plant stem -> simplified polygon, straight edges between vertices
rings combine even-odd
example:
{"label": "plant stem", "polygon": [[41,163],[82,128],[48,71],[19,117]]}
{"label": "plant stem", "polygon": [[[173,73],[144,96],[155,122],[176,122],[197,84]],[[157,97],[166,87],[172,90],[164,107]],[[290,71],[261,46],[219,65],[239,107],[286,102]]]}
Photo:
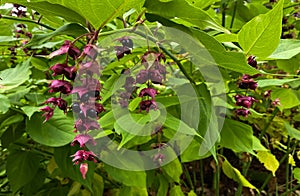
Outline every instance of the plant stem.
{"label": "plant stem", "polygon": [[273,112],[271,117],[264,129],[263,129],[259,135],[259,140],[261,140],[263,136],[266,132],[270,125],[274,119],[276,115],[279,111],[278,107],[276,107]]}
{"label": "plant stem", "polygon": [[286,154],[288,158],[286,160],[286,176],[285,174],[286,180],[286,192],[288,192],[289,188],[289,156],[290,140],[290,136],[288,136],[287,145]]}
{"label": "plant stem", "polygon": [[288,195],[294,191],[299,189],[300,188],[300,184],[297,185],[293,188],[282,194],[281,195],[281,196],[285,196]]}
{"label": "plant stem", "polygon": [[185,164],[183,164],[184,170],[185,175],[190,186],[191,190],[194,190],[194,186],[190,175],[187,167]]}
{"label": "plant stem", "polygon": [[202,158],[199,162],[200,166],[199,165],[200,169],[200,178],[201,190],[201,194],[199,195],[203,196],[204,194],[204,174],[203,176],[204,170],[203,166],[203,162]]}
{"label": "plant stem", "polygon": [[12,20],[16,21],[25,22],[36,24],[48,29],[53,31],[56,30],[56,29],[45,24],[41,23],[40,23],[37,21],[36,21],[29,19],[23,18],[19,18],[11,16],[8,16],[2,15],[1,19]]}
{"label": "plant stem", "polygon": [[230,29],[232,29],[235,18],[237,7],[237,0],[235,0],[234,3],[234,8],[231,21],[230,25]]}

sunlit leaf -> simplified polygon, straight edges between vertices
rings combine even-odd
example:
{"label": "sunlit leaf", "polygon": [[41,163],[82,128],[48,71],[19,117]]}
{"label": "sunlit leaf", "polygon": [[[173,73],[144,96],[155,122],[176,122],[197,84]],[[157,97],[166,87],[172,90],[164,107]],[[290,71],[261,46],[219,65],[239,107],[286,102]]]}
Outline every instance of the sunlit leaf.
{"label": "sunlit leaf", "polygon": [[243,49],[245,53],[249,55],[253,55],[257,56],[261,58],[268,57],[277,47],[279,43],[281,34],[283,9],[283,4],[284,0],[280,0],[276,6],[272,10],[265,14],[260,15],[255,17],[244,25],[238,34],[238,41],[240,45]]}

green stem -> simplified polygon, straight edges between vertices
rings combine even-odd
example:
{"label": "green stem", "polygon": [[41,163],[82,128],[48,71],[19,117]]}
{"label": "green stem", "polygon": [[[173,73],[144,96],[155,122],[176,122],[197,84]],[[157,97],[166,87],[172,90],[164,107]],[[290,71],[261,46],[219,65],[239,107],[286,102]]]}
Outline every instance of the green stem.
{"label": "green stem", "polygon": [[230,29],[232,29],[235,18],[237,7],[237,0],[235,0],[234,3],[234,8],[232,17],[230,25]]}
{"label": "green stem", "polygon": [[[286,176],[285,174],[286,180],[286,193],[289,189],[289,158],[287,158],[286,161]],[[290,136],[288,136],[287,146],[286,155],[289,157],[290,140]]]}
{"label": "green stem", "polygon": [[190,186],[191,190],[194,190],[194,186],[190,175],[186,165],[184,164],[183,163],[184,168],[184,172],[188,182]]}
{"label": "green stem", "polygon": [[266,132],[272,122],[276,115],[279,111],[278,107],[276,107],[273,112],[271,117],[264,129],[263,129],[259,135],[259,140],[261,140],[263,136]]}
{"label": "green stem", "polygon": [[200,163],[200,178],[201,190],[201,194],[199,195],[204,196],[204,184],[205,186],[204,181],[204,174],[203,176],[204,170],[203,165],[203,161],[201,158],[199,165]]}
{"label": "green stem", "polygon": [[300,184],[297,185],[293,188],[282,194],[280,195],[282,196],[284,196],[288,195],[294,191],[299,190],[300,188]]}
{"label": "green stem", "polygon": [[23,18],[19,18],[11,16],[8,16],[2,15],[1,19],[11,20],[30,23],[36,24],[46,28],[53,31],[56,30],[56,29],[45,24],[41,23],[38,22],[30,19]]}
{"label": "green stem", "polygon": [[291,5],[290,5],[286,7],[282,8],[284,9],[287,9],[292,7],[299,6],[300,4],[300,3],[295,4]]}

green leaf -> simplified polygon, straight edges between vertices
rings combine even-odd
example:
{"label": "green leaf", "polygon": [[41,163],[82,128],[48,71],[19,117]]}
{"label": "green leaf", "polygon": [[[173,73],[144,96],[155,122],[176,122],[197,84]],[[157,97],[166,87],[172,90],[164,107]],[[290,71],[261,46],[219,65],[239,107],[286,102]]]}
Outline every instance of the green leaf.
{"label": "green leaf", "polygon": [[218,41],[222,43],[223,42],[238,42],[238,38],[237,34],[220,34],[214,37],[217,41]]}
{"label": "green leaf", "polygon": [[18,151],[8,155],[6,167],[7,174],[13,191],[16,192],[25,185],[31,181],[38,171],[40,162],[40,158],[38,155],[31,152],[25,151]]}
{"label": "green leaf", "polygon": [[294,168],[293,172],[294,176],[294,178],[298,180],[298,184],[300,184],[300,168]]}
{"label": "green leaf", "polygon": [[30,68],[30,62],[31,58],[29,58],[29,59],[20,64],[19,64],[14,68],[9,68],[4,70],[0,72],[0,78],[2,78],[2,80],[0,80],[0,93],[3,93],[9,90],[17,87],[25,82],[29,80],[29,77],[31,73]]}
{"label": "green leaf", "polygon": [[254,186],[241,174],[239,170],[235,168],[229,163],[227,159],[226,158],[222,164],[222,169],[225,175],[231,179],[232,179],[240,184],[245,187],[247,187],[253,189],[255,189],[259,194],[259,190]]}
{"label": "green leaf", "polygon": [[277,47],[279,43],[281,35],[282,22],[283,8],[283,4],[284,0],[280,0],[276,6],[272,10],[265,14],[260,15],[255,17],[244,25],[238,34],[238,40],[240,45],[244,51],[248,55],[254,55],[260,58],[268,57]]}
{"label": "green leaf", "polygon": [[187,196],[197,196],[197,194],[193,191],[195,190],[191,190],[188,194]]}
{"label": "green leaf", "polygon": [[221,132],[221,144],[222,146],[232,150],[235,152],[248,152],[252,154],[254,154],[253,149],[253,134],[252,127],[248,125],[241,122],[228,119],[225,119],[222,131]]}
{"label": "green leaf", "polygon": [[104,168],[113,179],[127,186],[146,187],[146,175],[145,171],[134,171],[124,170],[110,166],[110,165],[105,164]]}
{"label": "green leaf", "polygon": [[121,188],[119,195],[122,196],[148,196],[147,188],[145,186],[144,188],[136,187],[130,186],[132,187],[130,187],[125,186]]}
{"label": "green leaf", "polygon": [[193,0],[186,0],[188,3],[195,7],[202,9],[207,8],[209,6],[214,4],[215,3],[221,1],[219,0],[209,0],[205,1],[201,0],[195,0],[197,1]]}
{"label": "green leaf", "polygon": [[1,3],[17,3],[25,6],[39,12],[41,15],[45,15],[53,18],[59,16],[66,19],[67,21],[74,22],[78,22],[82,24],[85,24],[85,19],[79,14],[63,5],[55,4],[51,3],[50,1],[44,0],[33,0],[29,1],[25,0],[1,0]]}
{"label": "green leaf", "polygon": [[[100,0],[102,1],[95,0],[91,0],[87,3],[86,1],[68,0],[31,0],[30,3],[34,3],[39,2],[41,4],[45,2],[49,2],[51,6],[51,4],[63,6],[64,9],[67,8],[72,11],[72,14],[76,12],[75,18],[79,17],[81,24],[85,25],[85,21],[81,19],[83,18],[90,22],[92,26],[93,26],[97,29],[100,27],[102,27],[117,17],[123,15],[127,11],[133,8],[139,11],[145,1],[141,0],[116,0],[112,1],[108,0]],[[55,14],[60,16],[63,14],[56,14],[56,7],[50,6],[46,8],[51,12],[55,12]],[[66,17],[70,18],[65,13],[62,17]]]}
{"label": "green leaf", "polygon": [[184,196],[184,194],[181,189],[181,186],[175,185],[177,186],[173,186],[170,190],[169,195]]}
{"label": "green leaf", "polygon": [[281,106],[280,104],[278,107],[281,111],[284,109],[286,109],[294,107],[298,105],[300,105],[300,101],[297,95],[298,92],[294,90],[290,89],[282,88],[273,88],[272,91],[271,96],[272,100],[274,100],[279,97]]}
{"label": "green leaf", "polygon": [[175,159],[169,163],[163,166],[162,167],[162,171],[174,181],[178,183],[180,182],[180,177],[183,171],[182,172],[182,167],[180,162],[177,157],[176,159]]}
{"label": "green leaf", "polygon": [[21,39],[17,38],[13,37],[15,36],[0,36],[0,43],[11,42],[15,42]]}
{"label": "green leaf", "polygon": [[291,126],[288,122],[284,122],[284,125],[288,132],[288,135],[295,139],[300,140],[300,130],[298,130]]}
{"label": "green leaf", "polygon": [[142,100],[142,98],[141,97],[137,97],[133,99],[128,106],[128,108],[130,111],[134,111],[139,105],[139,104]]}
{"label": "green leaf", "polygon": [[40,108],[42,107],[30,106],[25,106],[21,107],[22,111],[27,115],[29,120],[30,120],[31,116],[36,112],[40,111]]}
{"label": "green leaf", "polygon": [[65,145],[69,143],[74,139],[75,135],[74,131],[73,133],[74,127],[74,120],[70,118],[68,118],[59,110],[55,110],[54,116],[48,121],[44,123],[44,117],[42,117],[42,113],[35,113],[30,120],[28,118],[26,121],[26,128],[31,138],[40,143],[44,145],[55,147],[61,146]]}
{"label": "green leaf", "polygon": [[267,58],[270,59],[289,59],[295,56],[300,53],[300,40],[290,39],[281,39],[279,44],[275,51]]}
{"label": "green leaf", "polygon": [[[71,23],[65,25],[50,33],[42,34],[34,34],[32,38],[28,44],[26,45],[27,47],[34,46],[33,48],[37,48],[39,47],[52,38],[52,37],[62,35],[68,35],[72,36],[77,37],[88,32],[84,27],[76,23]],[[48,42],[47,44],[49,44]]]}
{"label": "green leaf", "polygon": [[159,187],[157,192],[157,196],[163,196],[167,195],[168,190],[169,188],[169,184],[165,177],[163,175],[159,175],[155,177],[157,178],[156,179],[160,180],[159,181]]}
{"label": "green leaf", "polygon": [[201,9],[194,7],[188,3],[184,0],[175,0],[167,2],[162,2],[158,0],[146,0],[144,5],[147,9],[149,13],[159,15],[164,18],[171,19],[176,18],[174,17],[180,18],[200,28],[201,29],[210,28],[218,31],[223,32],[229,33],[229,31],[216,22],[211,16]]}
{"label": "green leaf", "polygon": [[192,128],[185,123],[181,120],[175,117],[168,113],[165,121],[164,126],[179,132],[179,133],[183,133],[189,135],[195,135],[201,137],[199,138],[203,138],[196,132],[196,130]]}
{"label": "green leaf", "polygon": [[23,115],[17,113],[17,114],[11,116],[4,120],[1,124],[0,129],[1,129],[6,126],[12,125],[13,124],[18,123],[22,121],[23,121],[24,118]]}
{"label": "green leaf", "polygon": [[[0,94],[0,101],[1,99],[0,106],[0,113],[4,114],[5,113],[9,110],[10,106],[10,101],[8,97],[4,95]],[[1,86],[0,88],[1,90]]]}
{"label": "green leaf", "polygon": [[[209,67],[213,65],[217,65],[223,68],[231,70],[237,72],[245,74],[254,75],[260,72],[247,64],[246,58],[244,54],[239,52],[227,52],[223,46],[215,39],[213,37],[202,31],[186,27],[182,25],[177,24],[164,18],[158,17],[159,21],[166,26],[175,28],[179,30],[183,33],[187,33],[187,35],[178,36],[179,32],[169,28],[166,28],[165,31],[171,40],[175,41],[191,53],[192,56],[198,58],[194,58],[193,63],[195,63],[204,70],[209,71]],[[212,71],[211,75],[215,76],[215,71]],[[198,39],[200,43],[196,41]]]}
{"label": "green leaf", "polygon": [[275,173],[279,167],[279,163],[275,156],[268,151],[258,151],[257,153],[257,157],[260,162],[264,164],[265,168],[272,172],[273,176],[275,176]]}
{"label": "green leaf", "polygon": [[297,78],[293,79],[269,79],[257,80],[258,86],[259,87],[261,88],[269,86],[280,86],[287,83],[295,81],[299,81],[299,79]]}
{"label": "green leaf", "polygon": [[103,195],[104,189],[104,181],[102,177],[103,176],[98,175],[100,174],[94,173],[94,178],[92,186],[94,196],[95,195]]}
{"label": "green leaf", "polygon": [[290,59],[284,60],[280,60],[280,59],[276,61],[276,64],[278,68],[283,70],[284,71],[292,74],[296,74],[297,72],[300,68],[300,54],[299,54],[295,56]]}

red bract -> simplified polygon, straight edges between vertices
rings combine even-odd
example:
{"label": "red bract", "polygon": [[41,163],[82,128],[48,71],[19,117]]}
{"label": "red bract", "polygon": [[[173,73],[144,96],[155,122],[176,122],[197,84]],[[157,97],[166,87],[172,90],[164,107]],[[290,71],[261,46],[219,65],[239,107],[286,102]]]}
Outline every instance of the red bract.
{"label": "red bract", "polygon": [[79,144],[81,148],[85,146],[85,144],[89,143],[93,145],[97,145],[96,144],[95,140],[89,135],[87,134],[78,134],[74,139],[72,143],[70,144],[73,146],[77,144]]}
{"label": "red bract", "polygon": [[51,99],[50,97],[47,101],[43,102],[47,104],[50,103],[54,105],[54,106],[58,106],[59,108],[60,109],[65,111],[66,113],[67,107],[67,102],[64,100],[60,98],[51,97]]}
{"label": "red bract", "polygon": [[80,54],[80,50],[74,46],[73,45],[69,40],[66,40],[59,50],[57,50],[53,52],[48,56],[51,58],[64,54],[66,54],[66,53],[72,57],[73,59],[77,58]]}
{"label": "red bract", "polygon": [[75,122],[75,126],[73,126],[77,129],[75,131],[83,132],[86,131],[99,129],[100,127],[99,123],[95,120],[89,119],[90,118],[86,118],[84,119],[79,119]]}
{"label": "red bract", "polygon": [[80,171],[82,175],[82,178],[85,179],[86,179],[86,175],[88,171],[88,164],[86,163],[81,163],[80,166]]}
{"label": "red bract", "polygon": [[155,89],[151,88],[145,88],[144,90],[143,88],[139,94],[139,97],[148,96],[152,97],[152,99],[155,99],[155,94],[156,96],[157,92]]}
{"label": "red bract", "polygon": [[157,109],[157,105],[155,101],[153,100],[144,100],[140,102],[140,110],[146,110],[146,112],[149,112],[151,108],[152,109],[156,110]]}
{"label": "red bract", "polygon": [[70,157],[75,157],[72,160],[76,165],[81,162],[88,160],[89,161],[94,161],[95,163],[97,162],[95,158],[96,156],[93,152],[89,151],[82,150],[78,150],[75,154]]}
{"label": "red bract", "polygon": [[89,57],[94,60],[97,56],[98,53],[97,48],[96,46],[91,44],[87,44],[84,48],[84,49],[83,53]]}
{"label": "red bract", "polygon": [[240,108],[235,111],[235,112],[237,116],[238,116],[249,117],[247,116],[251,113],[250,112],[248,109]]}
{"label": "red bract", "polygon": [[247,60],[247,63],[251,66],[257,69],[258,68],[257,65],[257,61],[255,60],[255,56],[249,56]]}
{"label": "red bract", "polygon": [[60,92],[64,94],[69,94],[72,90],[72,84],[69,82],[61,80],[53,80],[50,85],[50,87],[49,85],[50,89],[49,92],[52,93],[56,92]]}
{"label": "red bract", "polygon": [[41,116],[46,116],[46,118],[44,122],[48,121],[53,115],[54,113],[54,109],[48,106],[46,106],[40,109],[40,110],[44,112],[46,112]]}

